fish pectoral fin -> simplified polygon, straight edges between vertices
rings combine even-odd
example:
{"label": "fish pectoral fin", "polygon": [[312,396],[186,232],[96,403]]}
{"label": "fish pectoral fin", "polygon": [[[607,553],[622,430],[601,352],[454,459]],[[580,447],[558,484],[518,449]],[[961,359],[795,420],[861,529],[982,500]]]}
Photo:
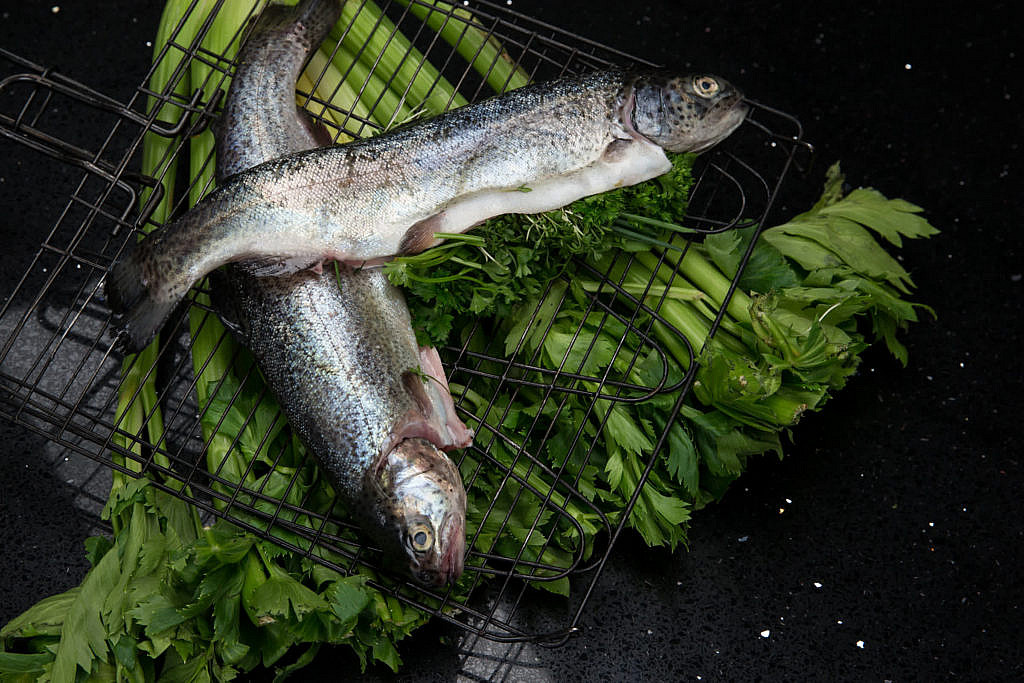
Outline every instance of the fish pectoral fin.
{"label": "fish pectoral fin", "polygon": [[418,372],[411,370],[406,370],[402,375],[402,382],[403,386],[415,402],[417,407],[424,417],[429,420],[434,412],[431,401],[427,394],[425,383],[431,379]]}
{"label": "fish pectoral fin", "polygon": [[426,381],[422,385],[422,390],[430,406],[429,416],[436,425],[437,430],[443,435],[443,443],[437,443],[438,447],[447,450],[469,447],[472,443],[474,434],[458,416],[440,357],[435,347],[419,347],[419,355],[421,372]]}
{"label": "fish pectoral fin", "polygon": [[418,437],[426,439],[442,450],[447,451],[468,447],[472,444],[473,434],[458,417],[443,372],[438,379],[431,371],[435,364],[440,369],[440,360],[435,349],[423,347],[420,351],[421,359],[432,354],[437,360],[428,359],[420,370],[404,372],[402,376],[403,385],[414,401],[415,407],[407,411],[394,427],[393,435],[396,439]]}
{"label": "fish pectoral fin", "polygon": [[299,254],[288,256],[275,256],[246,259],[238,262],[238,266],[254,277],[270,277],[286,275],[306,269],[313,269],[317,272],[321,272],[323,258],[322,254]]}
{"label": "fish pectoral fin", "polygon": [[441,242],[433,236],[438,232],[445,232],[442,228],[446,213],[442,211],[436,214],[415,223],[406,231],[399,245],[399,255],[410,255],[418,253]]}
{"label": "fish pectoral fin", "polygon": [[315,118],[304,110],[299,109],[298,114],[299,121],[310,137],[318,146],[325,147],[334,144],[333,137],[325,125],[322,120]]}

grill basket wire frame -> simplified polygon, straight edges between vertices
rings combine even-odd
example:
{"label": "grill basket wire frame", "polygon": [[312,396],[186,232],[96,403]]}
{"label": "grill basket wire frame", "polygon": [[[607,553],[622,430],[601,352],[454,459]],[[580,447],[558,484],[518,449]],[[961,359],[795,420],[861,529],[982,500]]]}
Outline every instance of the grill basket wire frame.
{"label": "grill basket wire frame", "polygon": [[[187,315],[180,314],[165,328],[163,345],[152,367],[128,367],[144,378],[156,376],[163,421],[160,437],[151,440],[147,424],[135,434],[124,431],[114,415],[123,372],[114,348],[99,283],[110,264],[146,223],[168,180],[133,172],[146,132],[179,141],[167,155],[186,155],[187,138],[211,125],[234,64],[199,46],[213,19],[210,15],[193,44],[170,42],[157,59],[204,60],[220,91],[205,101],[199,88],[185,98],[175,95],[173,80],[162,93],[149,90],[149,76],[126,105],[0,48],[0,133],[85,172],[0,314],[0,330],[10,331],[0,350],[0,414],[74,451],[133,477],[146,476],[161,489],[264,538],[346,574],[364,565],[381,570],[379,556],[336,513],[332,502],[317,496],[317,471],[309,455],[297,463],[283,463],[284,447],[270,448],[284,417],[268,412],[273,403],[244,349],[234,351],[238,386],[222,377],[212,393],[227,392],[233,405],[249,383],[263,388],[227,449],[254,449],[245,472],[228,471],[228,457],[209,463],[207,456],[227,411],[203,439],[203,420],[213,421],[210,405],[198,406]],[[576,631],[603,567],[665,445],[668,430],[658,436],[637,488],[617,522],[608,518],[578,490],[579,478],[564,461],[555,467],[535,457],[552,433],[539,417],[546,407],[557,420],[571,394],[587,398],[588,419],[605,426],[595,410],[597,403],[637,403],[663,393],[678,392],[669,423],[676,417],[695,377],[697,349],[690,348],[690,368],[681,379],[669,382],[667,356],[651,332],[655,322],[672,327],[658,315],[664,299],[626,291],[624,279],[579,263],[602,283],[590,296],[586,319],[622,327],[642,342],[636,352],[628,351],[620,339],[613,362],[596,372],[584,371],[589,348],[574,368],[565,357],[555,369],[541,364],[539,343],[530,357],[524,357],[524,337],[539,324],[547,335],[556,316],[537,305],[513,354],[479,322],[463,334],[463,343],[440,349],[462,417],[478,424],[475,446],[457,455],[469,495],[480,478],[498,477],[500,493],[510,496],[509,514],[501,515],[492,499],[484,517],[496,535],[485,551],[475,547],[480,528],[467,539],[469,592],[427,589],[383,575],[372,586],[476,635],[497,641],[532,641],[555,645]],[[511,59],[535,81],[613,64],[648,63],[486,1],[448,12],[433,7],[427,19],[458,26],[464,43],[449,45],[401,3],[381,3],[391,21],[416,47],[406,57],[433,62],[470,102],[487,96],[486,73],[474,73],[467,60],[484,49],[479,37],[499,41]],[[698,233],[720,232],[740,225],[762,226],[797,153],[809,147],[795,118],[754,102],[748,120],[724,146],[699,158],[685,225]],[[518,617],[532,583],[569,577],[575,582],[564,622],[521,624]],[[67,130],[52,130],[47,114],[57,106],[89,111],[109,121],[109,134],[99,141],[71,141]],[[361,118],[299,90],[300,101],[315,118],[337,122],[357,137],[376,133],[394,113]],[[599,530],[597,544],[589,554],[577,546],[567,566],[544,561],[556,534],[583,535],[581,525],[567,510],[584,510]],[[507,417],[500,401],[526,391],[538,392],[538,410],[523,439],[493,428]],[[510,511],[520,503],[535,510],[528,538],[541,533],[540,549],[529,552],[525,540],[508,553]],[[648,351],[660,360],[664,374],[652,387],[628,381],[629,372]],[[543,300],[560,309],[568,294],[568,275],[550,284]],[[467,399],[477,382],[499,382],[482,407]],[[191,293],[191,305],[201,311],[197,333],[215,323],[215,313]],[[586,437],[581,423],[570,450],[581,444],[588,463],[598,437]],[[162,107],[181,113],[173,127],[156,118]],[[283,497],[266,490],[273,477],[286,479]],[[632,257],[622,252],[615,259],[628,270]],[[187,190],[176,203],[175,212],[186,210]],[[307,490],[298,501],[285,499],[293,490]],[[724,304],[710,330],[713,336],[724,314]],[[146,187],[151,191],[143,207],[138,201]],[[218,345],[232,343],[223,331]]]}

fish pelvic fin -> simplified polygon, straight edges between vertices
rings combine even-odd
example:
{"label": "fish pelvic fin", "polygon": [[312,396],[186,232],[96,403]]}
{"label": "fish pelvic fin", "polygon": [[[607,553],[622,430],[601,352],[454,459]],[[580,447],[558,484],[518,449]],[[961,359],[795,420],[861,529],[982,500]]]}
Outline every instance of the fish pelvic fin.
{"label": "fish pelvic fin", "polygon": [[119,347],[126,353],[135,353],[146,347],[171,315],[178,300],[160,301],[154,298],[145,278],[138,249],[113,265],[106,277],[104,289],[107,302],[114,314],[113,323]]}
{"label": "fish pelvic fin", "polygon": [[290,256],[273,256],[245,259],[237,262],[237,267],[254,277],[276,277],[288,275],[307,269],[311,269],[315,272],[322,272],[323,255],[319,253],[300,253]]}

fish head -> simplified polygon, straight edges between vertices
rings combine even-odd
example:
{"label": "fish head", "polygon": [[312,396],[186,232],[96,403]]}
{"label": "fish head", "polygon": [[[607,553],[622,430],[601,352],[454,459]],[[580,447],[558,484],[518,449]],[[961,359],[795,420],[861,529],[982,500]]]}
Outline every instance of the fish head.
{"label": "fish head", "polygon": [[633,84],[632,96],[627,99],[623,118],[632,125],[632,130],[663,148],[673,152],[700,152],[710,148],[725,138],[743,122],[749,108],[738,90],[725,80],[708,74],[680,75],[667,72],[651,72],[637,77]]}
{"label": "fish head", "polygon": [[401,441],[380,459],[367,482],[373,511],[371,525],[378,527],[376,535],[389,559],[402,567],[416,581],[426,585],[441,586],[455,581],[462,574],[465,550],[465,524],[466,496],[459,471],[447,455],[427,440],[420,438],[408,438]]}

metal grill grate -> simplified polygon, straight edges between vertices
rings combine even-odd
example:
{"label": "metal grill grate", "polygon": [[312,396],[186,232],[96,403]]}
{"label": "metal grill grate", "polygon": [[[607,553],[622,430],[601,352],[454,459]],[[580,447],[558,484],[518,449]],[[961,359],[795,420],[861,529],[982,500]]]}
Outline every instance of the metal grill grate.
{"label": "metal grill grate", "polygon": [[[144,135],[153,133],[170,141],[166,158],[187,153],[187,140],[213,122],[232,62],[201,47],[209,18],[192,44],[170,41],[157,60],[201,60],[210,67],[207,88],[177,94],[175,78],[159,93],[142,83],[129,103],[121,103],[0,49],[0,133],[85,171],[22,278],[0,312],[0,329],[8,334],[0,352],[0,414],[106,466],[152,479],[156,486],[276,543],[347,574],[360,565],[379,568],[377,554],[336,511],[310,458],[289,461],[284,449],[270,447],[283,422],[245,350],[234,348],[230,373],[214,384],[212,394],[239,403],[253,387],[259,400],[237,405],[248,417],[240,424],[224,425],[225,415],[197,399],[196,384],[206,365],[192,360],[190,339],[205,332],[220,334],[218,345],[233,345],[204,301],[203,290],[191,293],[194,316],[178,315],[165,330],[159,356],[145,367],[136,356],[124,368],[109,333],[109,313],[99,296],[101,279],[114,258],[146,223],[173,177],[143,177],[137,170]],[[615,349],[616,362],[597,372],[586,363],[590,348],[575,362],[542,363],[539,344],[528,354],[527,335],[545,335],[569,291],[568,276],[549,284],[546,309],[535,308],[515,349],[509,350],[483,320],[463,335],[461,345],[440,349],[462,418],[479,424],[475,446],[457,456],[470,499],[481,479],[497,480],[505,508],[530,514],[529,543],[512,535],[494,500],[477,502],[485,507],[484,525],[469,532],[468,587],[437,592],[385,577],[372,585],[418,608],[490,639],[559,642],[577,626],[591,591],[629,512],[612,521],[577,488],[597,438],[580,427],[571,441],[583,462],[546,464],[535,456],[551,437],[569,395],[584,396],[592,413],[600,402],[638,403],[661,394],[673,394],[677,413],[694,377],[695,363],[682,378],[669,378],[666,364],[659,380],[641,385],[628,377],[642,356],[667,357],[651,332],[662,304],[609,276],[632,257],[623,252],[604,273],[582,263],[603,284],[587,296],[591,323],[640,339],[638,350]],[[470,102],[490,94],[486,82],[494,66],[478,74],[466,61],[499,40],[510,60],[537,80],[609,65],[644,62],[490,3],[474,2],[469,15],[432,11],[424,21],[398,2],[383,5],[392,23],[377,26],[387,37],[401,33],[413,45],[406,58],[430,61]],[[749,118],[723,148],[699,158],[686,226],[707,233],[764,221],[797,150],[806,146],[795,118],[756,104]],[[531,582],[552,581],[571,576],[575,586],[563,622],[524,625],[515,617]],[[300,91],[300,101],[313,116],[357,136],[371,135],[394,118],[393,112],[352,113]],[[58,108],[103,117],[108,135],[100,140],[77,140],[54,113]],[[509,398],[525,393],[537,402],[536,414],[515,437],[491,426],[505,422]],[[582,538],[584,530],[572,510],[598,528],[596,549],[579,544],[556,564],[546,558],[556,536]],[[145,425],[136,432],[125,431],[115,415],[119,392],[145,411]],[[244,471],[235,470],[219,449],[253,452]],[[460,43],[449,45],[433,30],[441,23],[460,26]],[[640,481],[642,486],[666,442],[662,433]],[[149,376],[156,376],[157,396],[146,396],[139,387]],[[187,190],[176,197],[176,212],[186,208]]]}

